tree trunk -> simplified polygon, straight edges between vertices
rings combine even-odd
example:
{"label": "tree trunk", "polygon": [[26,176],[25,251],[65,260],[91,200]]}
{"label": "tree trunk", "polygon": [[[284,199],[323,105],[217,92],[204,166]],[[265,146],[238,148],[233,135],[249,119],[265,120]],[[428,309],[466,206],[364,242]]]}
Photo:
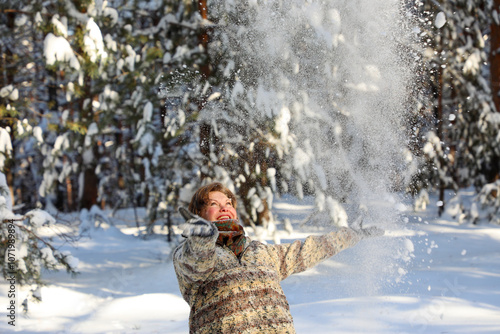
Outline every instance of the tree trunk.
{"label": "tree trunk", "polygon": [[[211,144],[215,144],[217,142],[217,138],[211,138],[212,134],[212,126],[208,123],[200,124],[200,139],[199,143],[200,151],[206,158],[210,160],[210,148]],[[200,72],[204,79],[208,80],[211,73],[209,64],[208,59],[208,44],[209,38],[207,29],[203,29],[200,34],[198,38],[201,45],[203,46],[207,59],[200,67],[201,71]],[[208,16],[208,9],[206,0],[198,0],[198,10],[203,20],[207,20]],[[198,102],[198,107],[200,111],[203,108],[206,102],[203,100]],[[202,173],[201,178],[203,179],[207,176]]]}
{"label": "tree trunk", "polygon": [[[14,64],[14,55],[12,52],[11,48],[7,47],[6,46],[5,57],[2,69],[5,74],[4,78],[7,80],[3,82],[5,87],[10,84],[14,84],[14,78],[16,72],[14,68],[9,69],[9,65]],[[4,168],[7,184],[10,192],[11,202],[13,206],[15,205],[14,190],[14,176],[12,171],[13,163],[11,162],[15,161],[15,147],[12,148],[14,149],[10,152],[11,156],[10,157],[11,161],[7,160]],[[11,129],[10,134],[10,141],[14,144],[14,139],[15,128],[17,125],[15,121],[11,121],[9,117],[5,121],[0,123],[2,127],[10,126]],[[13,34],[15,26],[15,20],[16,12],[10,12],[6,14],[7,18],[7,26],[9,30]]]}
{"label": "tree trunk", "polygon": [[85,168],[84,172],[83,193],[81,200],[81,208],[85,208],[90,209],[93,205],[97,204],[98,190],[98,179],[95,173],[95,168]]}
{"label": "tree trunk", "polygon": [[[492,92],[493,100],[496,110],[496,112],[500,112],[500,41],[500,22],[495,22],[493,19],[491,25],[490,52],[489,56],[490,66],[491,88]],[[489,177],[489,182],[492,182],[500,178],[500,172],[498,163],[493,165],[493,170],[494,169]],[[498,14],[500,14],[500,0],[494,0],[493,9]]]}
{"label": "tree trunk", "polygon": [[[80,207],[90,209],[92,206],[97,204],[99,179],[95,172],[96,166],[99,159],[99,155],[97,143],[91,143],[92,146],[83,150],[88,149],[92,150],[94,160],[91,162],[84,162],[83,156],[81,157],[82,161],[82,167],[84,180],[83,181],[83,190]],[[94,114],[91,106],[86,109],[84,107],[84,98],[80,103],[80,108],[83,122],[90,125],[93,121],[98,122],[98,120]],[[97,96],[92,94],[92,81],[88,76],[84,83],[83,89],[86,97],[91,97],[93,101]]]}
{"label": "tree trunk", "polygon": [[[209,32],[207,28],[203,27],[201,34],[199,36],[199,40],[204,49],[205,53],[208,58],[208,50],[207,50],[209,39]],[[198,9],[200,14],[202,18],[206,23],[208,19],[208,8],[206,0],[198,0]],[[200,66],[202,76],[207,79],[211,73],[209,63],[210,62],[206,61]]]}
{"label": "tree trunk", "polygon": [[[500,112],[500,95],[499,97],[500,89],[500,25],[496,23],[492,19],[491,27],[490,52],[489,56],[490,60],[491,80],[491,84],[493,99],[497,112]],[[500,14],[500,0],[494,0],[494,6],[493,10]]]}
{"label": "tree trunk", "polygon": [[[442,102],[443,94],[443,68],[440,66],[437,72],[438,79],[437,94],[438,94],[437,105],[435,108],[435,114],[437,126],[436,131],[437,131],[437,135],[442,141],[443,139],[443,100]],[[438,215],[441,216],[444,211],[445,207],[445,185],[442,179],[439,182],[439,200],[441,204],[438,209]]]}

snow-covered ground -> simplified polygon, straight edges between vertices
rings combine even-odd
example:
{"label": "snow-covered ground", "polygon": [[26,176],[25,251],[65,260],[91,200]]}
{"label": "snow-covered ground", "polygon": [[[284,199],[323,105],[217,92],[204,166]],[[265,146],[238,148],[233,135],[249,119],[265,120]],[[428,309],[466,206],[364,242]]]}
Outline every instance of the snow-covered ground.
{"label": "snow-covered ground", "polygon": [[[406,222],[388,230],[384,237],[364,241],[306,272],[292,276],[283,282],[283,287],[288,298],[297,333],[500,333],[500,226],[459,224],[450,219],[438,219],[432,200],[426,212],[413,213],[409,204],[401,219]],[[23,333],[187,333],[189,308],[180,295],[171,259],[171,247],[163,237],[146,241],[136,236],[131,212],[124,211],[110,220],[117,226],[92,230],[76,243],[63,246],[80,259],[79,275],[73,278],[64,272],[43,273],[48,285],[42,288],[42,303],[29,302],[29,312],[23,315],[19,309],[15,329],[8,325],[5,314],[0,322],[0,333],[10,332],[14,329]],[[311,201],[296,202],[281,199],[275,205],[279,220],[289,217],[295,232],[278,231],[282,242],[329,230],[300,223],[312,209]],[[6,282],[0,283],[0,303],[3,314],[9,302]]]}

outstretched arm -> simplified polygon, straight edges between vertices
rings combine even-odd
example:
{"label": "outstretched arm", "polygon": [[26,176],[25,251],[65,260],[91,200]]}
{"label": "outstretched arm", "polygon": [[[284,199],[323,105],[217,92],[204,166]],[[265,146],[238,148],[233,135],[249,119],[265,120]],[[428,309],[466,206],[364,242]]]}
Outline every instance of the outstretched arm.
{"label": "outstretched arm", "polygon": [[303,241],[296,241],[290,244],[273,245],[268,249],[275,261],[281,280],[282,280],[294,273],[298,273],[306,270],[314,266],[323,260],[332,256],[358,243],[361,239],[372,236],[382,235],[383,231],[376,228],[354,230],[349,228],[341,228],[340,230],[319,236],[309,236]]}

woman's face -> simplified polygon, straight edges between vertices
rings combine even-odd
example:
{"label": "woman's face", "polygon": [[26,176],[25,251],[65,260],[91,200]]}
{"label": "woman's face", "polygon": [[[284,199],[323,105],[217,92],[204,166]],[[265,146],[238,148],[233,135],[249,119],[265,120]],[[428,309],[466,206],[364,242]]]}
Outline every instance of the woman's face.
{"label": "woman's face", "polygon": [[217,191],[213,192],[210,192],[208,202],[202,210],[200,216],[205,219],[209,221],[225,220],[230,219],[237,219],[236,209],[233,207],[231,199],[227,197],[224,193]]}

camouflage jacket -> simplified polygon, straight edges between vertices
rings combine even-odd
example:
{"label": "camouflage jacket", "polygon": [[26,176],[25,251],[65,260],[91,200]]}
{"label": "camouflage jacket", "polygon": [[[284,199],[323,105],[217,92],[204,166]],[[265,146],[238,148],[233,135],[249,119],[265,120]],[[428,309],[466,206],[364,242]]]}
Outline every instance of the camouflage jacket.
{"label": "camouflage jacket", "polygon": [[279,282],[292,274],[301,272],[312,267],[321,261],[357,243],[361,239],[356,232],[346,227],[341,230],[320,236],[310,236],[303,241],[298,241],[288,244],[266,245],[256,241],[247,242],[245,249],[238,259],[229,248],[216,245],[216,236],[208,237],[189,237],[174,250],[174,265],[182,295],[191,308],[189,323],[191,333],[295,333],[293,321],[286,298]]}

